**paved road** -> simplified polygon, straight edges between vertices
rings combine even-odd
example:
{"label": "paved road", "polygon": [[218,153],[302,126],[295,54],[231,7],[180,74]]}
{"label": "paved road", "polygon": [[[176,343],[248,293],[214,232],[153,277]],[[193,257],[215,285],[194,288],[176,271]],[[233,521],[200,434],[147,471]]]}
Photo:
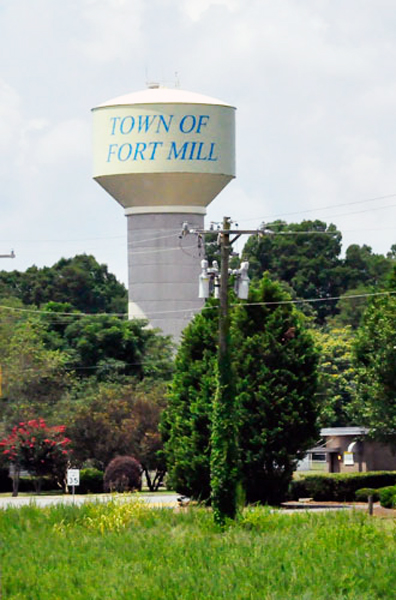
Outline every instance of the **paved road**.
{"label": "paved road", "polygon": [[[80,505],[89,501],[107,502],[113,500],[114,496],[105,494],[93,495],[79,495],[75,494],[74,499],[72,495],[47,496],[43,495],[39,496],[19,496],[15,498],[11,497],[0,497],[0,509],[10,507],[14,507],[18,508],[23,506],[32,505],[39,507],[44,507],[59,504],[73,504]],[[176,494],[165,494],[157,493],[155,494],[145,494],[134,496],[127,496],[124,500],[137,497],[154,506],[174,508],[178,506],[177,500],[180,496]]]}

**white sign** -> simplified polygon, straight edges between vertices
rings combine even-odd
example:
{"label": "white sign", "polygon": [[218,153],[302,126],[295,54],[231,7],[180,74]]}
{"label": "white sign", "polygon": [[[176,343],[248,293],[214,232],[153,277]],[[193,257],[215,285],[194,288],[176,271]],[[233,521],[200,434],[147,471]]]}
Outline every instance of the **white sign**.
{"label": "white sign", "polygon": [[343,459],[344,465],[349,466],[353,466],[354,464],[354,457],[353,452],[351,452],[345,451],[343,454]]}
{"label": "white sign", "polygon": [[80,470],[78,469],[68,469],[67,472],[67,485],[70,486],[79,486],[80,484]]}

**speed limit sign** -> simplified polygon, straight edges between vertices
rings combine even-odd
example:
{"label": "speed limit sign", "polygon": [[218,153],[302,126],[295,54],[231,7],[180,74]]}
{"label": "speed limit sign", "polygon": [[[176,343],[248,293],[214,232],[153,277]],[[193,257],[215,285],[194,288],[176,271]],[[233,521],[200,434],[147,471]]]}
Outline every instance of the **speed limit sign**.
{"label": "speed limit sign", "polygon": [[80,484],[80,470],[78,469],[68,469],[67,472],[67,485],[70,486],[79,486]]}

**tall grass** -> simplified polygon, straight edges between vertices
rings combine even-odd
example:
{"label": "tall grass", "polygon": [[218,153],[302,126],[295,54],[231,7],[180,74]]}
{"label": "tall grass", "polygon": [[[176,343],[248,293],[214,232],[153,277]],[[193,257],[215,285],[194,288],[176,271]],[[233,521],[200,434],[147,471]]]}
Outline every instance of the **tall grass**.
{"label": "tall grass", "polygon": [[114,502],[107,505],[59,506],[43,510],[33,507],[0,511],[2,583],[2,599],[45,600],[87,599],[92,600],[193,600],[218,600],[223,598],[241,600],[336,600],[341,599],[367,600],[395,598],[396,580],[396,538],[394,525],[386,527],[381,522],[353,512],[285,515],[258,508],[247,510],[237,521],[222,532],[214,526],[211,513],[203,509],[193,509],[178,513],[165,509],[153,509],[141,503]]}

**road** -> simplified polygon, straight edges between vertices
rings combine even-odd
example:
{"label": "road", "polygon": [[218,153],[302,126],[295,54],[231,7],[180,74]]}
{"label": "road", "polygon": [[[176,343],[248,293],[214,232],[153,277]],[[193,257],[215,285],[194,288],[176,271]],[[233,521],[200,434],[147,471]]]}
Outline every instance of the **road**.
{"label": "road", "polygon": [[[80,505],[86,502],[92,501],[96,502],[107,502],[113,500],[114,496],[109,494],[87,495],[81,495],[76,494],[73,499],[73,495],[46,496],[44,495],[36,496],[19,496],[15,498],[11,497],[0,497],[0,509],[11,507],[19,508],[23,506],[34,505],[38,507],[45,507],[60,504],[73,504]],[[125,502],[132,498],[139,498],[153,506],[164,508],[176,508],[178,505],[177,499],[181,496],[177,494],[164,494],[160,492],[155,494],[148,494],[134,495],[125,497]]]}

